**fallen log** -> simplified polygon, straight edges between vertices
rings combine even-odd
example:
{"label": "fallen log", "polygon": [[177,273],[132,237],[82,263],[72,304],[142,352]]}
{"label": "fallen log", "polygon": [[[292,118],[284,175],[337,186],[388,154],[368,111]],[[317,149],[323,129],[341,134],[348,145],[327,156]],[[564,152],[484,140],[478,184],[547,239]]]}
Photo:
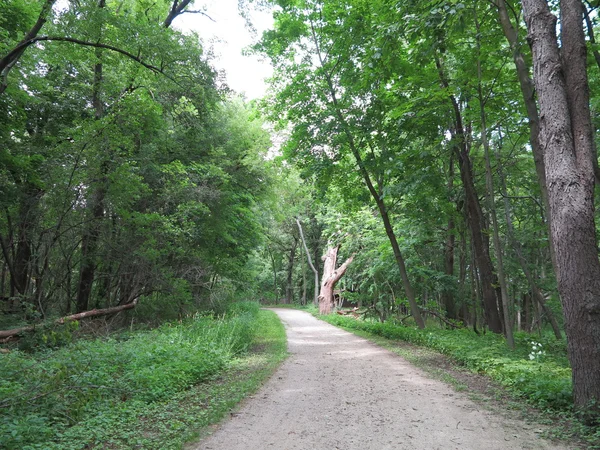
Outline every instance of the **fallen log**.
{"label": "fallen log", "polygon": [[[54,323],[59,324],[63,324],[67,322],[79,320],[86,318],[103,316],[117,313],[126,310],[135,308],[137,304],[137,298],[133,301],[123,305],[101,309],[95,309],[74,314],[60,318],[55,320]],[[42,325],[32,325],[28,326],[7,330],[0,330],[0,339],[13,337],[27,332],[32,331],[41,326]]]}

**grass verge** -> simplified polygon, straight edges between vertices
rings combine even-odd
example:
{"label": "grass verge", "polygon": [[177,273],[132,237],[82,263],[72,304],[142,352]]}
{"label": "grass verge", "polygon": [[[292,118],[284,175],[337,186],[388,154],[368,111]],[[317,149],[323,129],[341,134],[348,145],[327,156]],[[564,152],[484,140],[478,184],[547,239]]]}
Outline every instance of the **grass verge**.
{"label": "grass verge", "polygon": [[224,317],[198,317],[186,323],[166,325],[150,332],[138,332],[105,340],[81,342],[55,350],[29,354],[15,351],[0,358],[0,448],[15,449],[86,449],[99,448],[122,449],[181,449],[186,442],[198,437],[211,424],[221,419],[244,397],[257,389],[286,356],[285,330],[274,313],[260,310],[257,304],[238,304]]}
{"label": "grass verge", "polygon": [[[502,337],[491,334],[480,336],[468,330],[419,329],[388,323],[370,322],[339,315],[321,316],[315,311],[311,311],[316,317],[367,339],[403,357],[432,376],[454,386],[457,391],[467,391],[475,401],[483,401],[492,408],[500,411],[510,409],[512,418],[517,411],[524,419],[547,425],[546,437],[567,441],[578,448],[600,449],[600,429],[584,425],[576,419],[571,409],[570,398],[570,373],[563,342],[553,342],[549,339],[533,338],[525,334],[517,336],[517,349],[512,352],[507,349]],[[533,351],[533,341],[537,349],[543,348],[543,354],[529,358]]]}

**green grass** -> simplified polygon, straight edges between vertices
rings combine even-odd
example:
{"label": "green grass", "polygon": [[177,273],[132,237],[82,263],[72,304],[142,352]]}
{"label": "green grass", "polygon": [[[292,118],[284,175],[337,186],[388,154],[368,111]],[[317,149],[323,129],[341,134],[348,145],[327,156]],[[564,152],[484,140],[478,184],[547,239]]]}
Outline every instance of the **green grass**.
{"label": "green grass", "polygon": [[258,303],[235,304],[224,317],[197,317],[183,324],[169,324],[152,331],[127,333],[103,340],[83,341],[58,349],[30,354],[17,351],[0,357],[0,448],[15,449],[80,449],[85,448],[160,449],[181,448],[185,442],[199,435],[204,427],[219,420],[244,396],[257,389],[265,378],[271,374],[286,354],[285,330],[273,312],[259,310]]}

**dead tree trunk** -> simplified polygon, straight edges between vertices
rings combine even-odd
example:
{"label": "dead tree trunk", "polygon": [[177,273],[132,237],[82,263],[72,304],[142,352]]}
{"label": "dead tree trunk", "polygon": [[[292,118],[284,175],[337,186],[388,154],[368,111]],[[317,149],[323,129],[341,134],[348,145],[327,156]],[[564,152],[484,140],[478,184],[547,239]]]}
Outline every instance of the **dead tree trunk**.
{"label": "dead tree trunk", "polygon": [[319,302],[319,310],[320,314],[330,314],[332,311],[334,302],[333,295],[334,288],[337,283],[345,273],[349,265],[353,260],[354,254],[349,257],[340,267],[336,269],[337,261],[337,256],[340,245],[328,248],[327,253],[321,258],[324,262],[323,275],[321,285],[320,293],[318,298]]}
{"label": "dead tree trunk", "polygon": [[[60,318],[54,321],[57,324],[63,324],[70,321],[80,320],[85,318],[98,317],[117,313],[126,310],[135,308],[137,304],[137,298],[130,303],[123,305],[109,308],[86,311]],[[37,327],[32,325],[8,330],[0,330],[0,339],[11,338],[27,332],[35,330]]]}
{"label": "dead tree trunk", "polygon": [[302,227],[300,222],[298,218],[296,218],[296,222],[298,227],[300,236],[306,255],[308,263],[315,276],[314,281],[314,305],[318,304],[318,299],[319,285],[318,278],[319,280],[318,272],[311,260],[310,253],[305,240]]}

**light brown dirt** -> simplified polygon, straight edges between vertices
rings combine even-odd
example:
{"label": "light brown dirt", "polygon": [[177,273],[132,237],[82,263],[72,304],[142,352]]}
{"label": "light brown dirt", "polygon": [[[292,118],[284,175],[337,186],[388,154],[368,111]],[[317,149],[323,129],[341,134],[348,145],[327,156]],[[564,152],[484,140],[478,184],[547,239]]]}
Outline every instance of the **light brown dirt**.
{"label": "light brown dirt", "polygon": [[197,450],[254,450],[273,449],[280,450],[303,449],[318,450],[451,449],[495,450],[508,449],[564,449],[568,447],[543,440],[535,434],[536,427],[521,421],[508,419],[482,408],[444,383],[432,379],[400,357],[361,338],[320,321],[305,312],[274,308],[286,327],[290,357],[256,395],[248,401],[210,436],[198,444]]}

